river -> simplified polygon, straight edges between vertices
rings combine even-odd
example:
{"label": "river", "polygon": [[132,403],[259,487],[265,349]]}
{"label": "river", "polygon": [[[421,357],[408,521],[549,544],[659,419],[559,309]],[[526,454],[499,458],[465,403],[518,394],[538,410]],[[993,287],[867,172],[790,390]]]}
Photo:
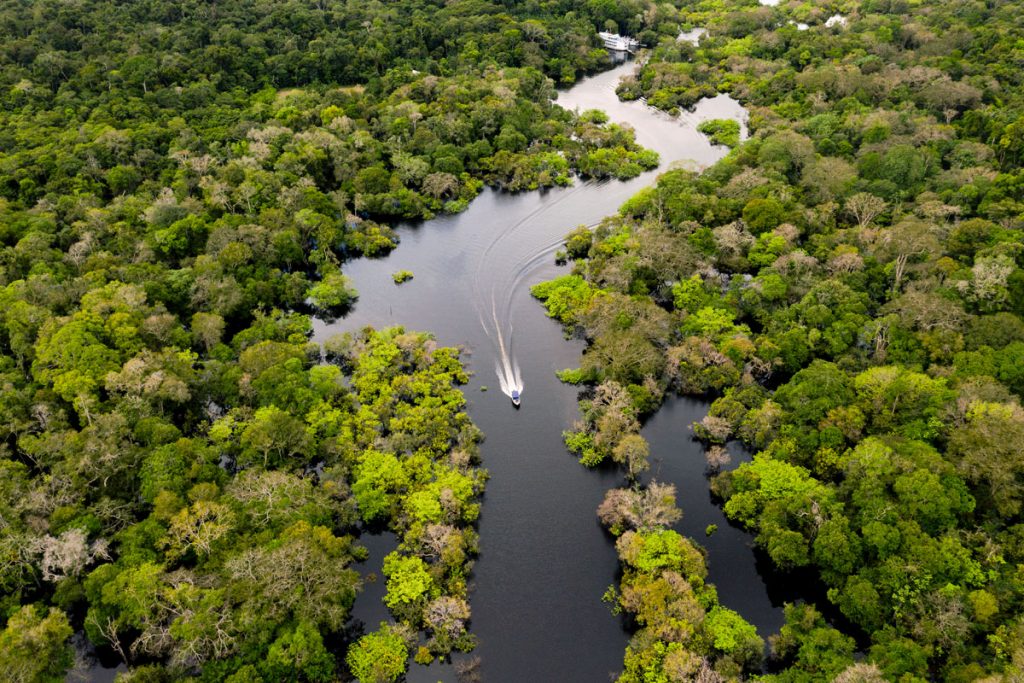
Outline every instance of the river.
{"label": "river", "polygon": [[[695,130],[700,120],[731,117],[745,123],[745,111],[727,95],[701,101],[694,111],[674,119],[639,102],[621,103],[614,93],[617,82],[635,66],[627,62],[558,94],[558,104],[571,109],[602,108],[613,121],[634,126],[639,143],[661,154],[661,168],[627,182],[578,182],[573,187],[514,194],[486,189],[463,213],[398,227],[402,242],[387,258],[354,260],[344,268],[361,295],[353,311],[339,322],[314,324],[317,342],[339,332],[394,325],[433,332],[444,345],[461,345],[473,377],[465,388],[470,416],[487,436],[480,451],[490,475],[480,520],[481,554],[473,570],[472,619],[484,681],[601,681],[620,669],[628,634],[599,598],[617,579],[617,560],[610,537],[599,527],[595,512],[606,490],[622,483],[621,476],[611,471],[587,471],[564,448],[560,435],[577,417],[577,390],[556,380],[555,370],[577,366],[583,344],[566,338],[529,293],[529,286],[567,272],[553,263],[563,235],[579,224],[596,224],[674,163],[703,169],[727,153]],[[708,496],[701,447],[689,438],[689,424],[704,415],[706,403],[674,398],[644,427],[659,478],[679,485],[684,519],[679,528],[709,548],[710,580],[718,585],[722,602],[755,623],[764,637],[776,631],[782,620],[778,597],[765,590],[748,534],[729,526]],[[377,582],[358,598],[354,616],[372,629],[388,615],[379,601],[384,587]],[[522,408],[516,411],[500,388],[495,366],[516,365],[523,390]],[[450,666],[411,667],[409,681],[453,680]],[[385,535],[363,539],[372,552],[366,570],[378,571],[381,556],[395,543]],[[396,287],[390,275],[401,268],[414,272],[413,280]],[[720,531],[707,540],[703,532],[708,523],[718,523]]]}
{"label": "river", "polygon": [[[432,331],[442,344],[462,346],[473,377],[465,389],[470,417],[487,435],[480,452],[490,475],[479,525],[481,553],[472,573],[472,631],[479,639],[482,678],[489,683],[532,681],[597,682],[619,671],[629,634],[599,598],[617,580],[617,560],[611,539],[599,526],[595,511],[607,489],[623,484],[621,476],[609,470],[588,471],[565,450],[560,435],[578,417],[576,388],[558,382],[554,371],[578,365],[583,342],[564,339],[560,328],[529,295],[529,286],[567,272],[554,264],[554,253],[570,228],[597,223],[673,164],[704,169],[728,152],[696,131],[698,122],[711,118],[747,119],[741,105],[725,95],[703,101],[676,119],[637,102],[619,102],[614,91],[619,79],[635,67],[626,62],[560,93],[557,103],[570,109],[602,109],[616,122],[633,126],[639,143],[660,153],[661,167],[630,181],[579,182],[573,187],[515,194],[486,189],[463,213],[398,227],[402,242],[387,258],[354,260],[344,268],[361,295],[352,313],[332,323],[315,320],[315,340],[368,325]],[[729,525],[709,496],[700,445],[690,439],[689,424],[705,415],[707,403],[674,397],[643,427],[650,444],[653,475],[677,485],[684,518],[676,527],[709,550],[709,580],[718,586],[721,602],[743,614],[766,637],[781,626],[781,599],[793,599],[766,585],[748,534]],[[382,602],[384,586],[380,580],[367,584],[354,609],[354,619],[372,629],[389,616]],[[391,534],[363,536],[371,557],[360,569],[379,575],[381,559],[396,544]],[[511,367],[523,389],[523,405],[516,411],[501,390],[495,367]],[[410,665],[409,683],[456,680],[451,666],[437,663],[429,667]],[[110,680],[123,668],[91,661],[83,678],[97,683]],[[398,269],[412,270],[414,279],[396,287],[390,275]],[[705,526],[717,523],[719,531],[705,539]]]}

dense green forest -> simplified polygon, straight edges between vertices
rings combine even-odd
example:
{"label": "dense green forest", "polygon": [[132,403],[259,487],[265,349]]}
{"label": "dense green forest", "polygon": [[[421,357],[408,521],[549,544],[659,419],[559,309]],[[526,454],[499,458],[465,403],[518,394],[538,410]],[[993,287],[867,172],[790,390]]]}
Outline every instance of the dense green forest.
{"label": "dense green forest", "polygon": [[[1017,3],[922,1],[733,7],[707,2],[695,8],[694,21],[710,29],[697,46],[664,39],[619,94],[672,111],[714,91],[729,91],[750,108],[753,136],[701,175],[679,170],[666,173],[593,231],[581,228],[567,236],[565,256],[575,262],[573,273],[533,289],[552,315],[589,342],[579,368],[562,372],[563,380],[588,385],[581,423],[566,433],[566,444],[587,466],[616,462],[634,482],[648,465],[639,423],[671,392],[714,398],[709,414],[692,429],[705,444],[712,486],[730,520],[747,527],[779,571],[812,571],[827,586],[827,603],[844,617],[831,626],[813,605],[788,606],[786,627],[771,639],[771,681],[1012,681],[1024,675],[1024,279],[1021,58],[1024,35]],[[734,677],[744,637],[719,638],[713,602],[694,610],[690,572],[667,560],[639,564],[634,539],[617,545],[624,569],[621,585],[607,597],[639,625],[626,655],[623,681],[721,680]],[[611,492],[598,514],[617,531],[628,527],[666,559],[667,526],[675,519],[673,489],[658,483]],[[731,468],[724,444],[736,438],[755,453],[752,460]],[[846,13],[846,22],[824,22],[834,9]]]}
{"label": "dense green forest", "polygon": [[[478,544],[474,527],[486,474],[478,465],[478,432],[464,413],[464,372],[456,349],[438,348],[428,335],[395,329],[311,344],[311,315],[342,315],[358,295],[341,271],[346,258],[386,253],[398,240],[388,221],[461,211],[485,184],[512,190],[571,184],[574,176],[629,178],[657,165],[657,156],[635,145],[632,133],[595,112],[578,115],[552,105],[554,87],[611,64],[595,33],[601,27],[671,33],[679,26],[678,10],[623,3],[499,4],[486,3],[207,2],[90,0],[60,4],[13,0],[0,5],[0,485],[0,672],[10,681],[61,681],[75,658],[70,635],[80,630],[93,646],[130,664],[127,680],[388,681],[402,677],[411,658],[423,664],[472,648],[468,579]],[[394,620],[363,634],[349,630],[349,611],[364,579],[353,566],[367,554],[354,540],[361,528],[393,530],[399,547],[384,560],[385,602]]]}
{"label": "dense green forest", "polygon": [[[409,666],[473,649],[468,581],[478,544],[474,527],[486,478],[460,386],[467,378],[456,349],[439,347],[426,333],[373,329],[312,345],[310,317],[342,315],[358,295],[342,272],[346,258],[384,254],[397,243],[390,222],[463,210],[485,184],[515,192],[605,177],[632,178],[658,161],[600,112],[570,113],[552,104],[554,88],[610,65],[596,30],[635,34],[647,47],[644,64],[618,91],[674,114],[717,92],[729,92],[750,108],[752,137],[742,143],[730,122],[707,122],[701,130],[734,151],[702,174],[672,169],[597,228],[571,232],[565,247],[574,273],[534,289],[552,316],[589,342],[579,367],[561,375],[585,388],[581,422],[566,433],[566,444],[587,466],[621,465],[627,486],[609,491],[598,512],[621,558],[621,580],[604,599],[634,627],[620,681],[1013,681],[1024,675],[1024,155],[1024,29],[1014,2],[870,0],[759,6],[754,0],[485,2],[75,1],[6,0],[0,4],[0,671],[12,681],[60,681],[73,663],[72,633],[131,664],[126,681],[397,681]],[[680,515],[671,485],[642,482],[649,454],[639,427],[670,391],[715,399],[694,434],[706,443],[711,483],[729,518],[749,529],[777,568],[819,576],[831,605],[790,605],[781,634],[761,634],[719,602],[698,546],[669,528]],[[389,528],[400,542],[383,569],[390,621],[353,634],[347,617],[362,584],[358,532]],[[733,468],[723,444],[737,438],[757,454]],[[691,25],[709,29],[696,47],[675,37]]]}

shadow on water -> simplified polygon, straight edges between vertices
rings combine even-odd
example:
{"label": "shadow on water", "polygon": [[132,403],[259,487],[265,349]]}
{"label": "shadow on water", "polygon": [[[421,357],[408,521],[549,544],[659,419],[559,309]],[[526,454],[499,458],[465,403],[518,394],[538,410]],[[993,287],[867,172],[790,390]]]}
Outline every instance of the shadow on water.
{"label": "shadow on water", "polygon": [[118,656],[107,648],[98,650],[92,647],[83,630],[74,634],[71,639],[71,645],[75,652],[76,664],[68,673],[65,679],[68,683],[77,683],[85,680],[91,683],[113,683],[118,675],[127,672],[127,668]]}
{"label": "shadow on water", "polygon": [[[703,445],[693,437],[691,425],[704,418],[710,405],[705,401],[686,397],[671,396],[644,425],[642,433],[649,443],[651,451],[651,469],[645,478],[646,483],[653,479],[676,486],[678,504],[685,514],[674,528],[699,544],[707,551],[708,581],[716,586],[721,604],[736,611],[756,627],[762,638],[777,633],[784,622],[782,609],[785,603],[812,602],[829,622],[847,633],[859,632],[827,599],[826,586],[811,568],[786,572],[776,569],[764,550],[755,547],[753,535],[727,519],[720,505],[710,491]],[[752,454],[736,441],[728,444],[731,461],[724,469],[732,469],[751,460]],[[712,534],[705,533],[710,525],[717,527]]]}
{"label": "shadow on water", "polygon": [[[698,543],[707,551],[708,581],[716,586],[721,604],[736,611],[755,626],[763,637],[777,632],[783,621],[781,607],[784,602],[796,599],[786,578],[766,571],[771,565],[753,546],[753,536],[730,522],[712,496],[706,474],[706,462],[702,444],[693,438],[690,425],[706,416],[709,406],[706,401],[683,397],[669,397],[658,412],[647,421],[641,432],[650,444],[651,468],[646,479],[675,484],[677,491],[677,501],[684,514],[674,529]],[[731,468],[750,460],[750,454],[736,444],[730,444]],[[711,524],[718,528],[709,535],[705,532]]]}

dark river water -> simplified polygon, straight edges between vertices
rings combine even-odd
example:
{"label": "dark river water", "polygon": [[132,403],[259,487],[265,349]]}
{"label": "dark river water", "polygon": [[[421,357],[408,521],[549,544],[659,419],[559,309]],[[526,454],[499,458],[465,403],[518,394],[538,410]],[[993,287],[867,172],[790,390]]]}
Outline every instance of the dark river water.
{"label": "dark river water", "polygon": [[[613,92],[620,77],[635,68],[628,62],[559,94],[558,103],[570,109],[602,108],[613,121],[634,126],[639,143],[660,153],[661,169],[628,182],[578,182],[574,187],[515,194],[486,190],[463,213],[399,228],[402,243],[386,259],[353,261],[344,268],[361,295],[352,313],[337,323],[316,323],[316,340],[368,325],[431,331],[445,345],[461,345],[473,377],[465,390],[472,419],[486,434],[481,457],[490,474],[480,522],[481,554],[473,572],[472,619],[484,681],[604,681],[620,669],[628,634],[599,598],[616,581],[617,561],[612,542],[600,527],[594,514],[606,490],[622,483],[620,474],[585,469],[564,449],[560,435],[577,417],[577,390],[556,380],[555,370],[577,366],[583,343],[565,339],[560,328],[529,295],[529,286],[567,272],[553,263],[564,234],[579,224],[595,225],[672,164],[703,169],[728,151],[712,145],[695,128],[702,119],[726,117],[746,121],[741,105],[725,96],[700,102],[695,111],[675,119],[638,103],[620,103]],[[645,427],[657,478],[677,484],[684,517],[678,528],[709,549],[710,578],[719,588],[722,602],[747,617],[765,637],[781,625],[780,599],[765,588],[748,534],[729,526],[709,497],[701,447],[690,439],[689,424],[704,415],[706,403],[674,398]],[[380,601],[384,588],[381,582],[370,584],[357,601],[355,616],[372,629],[388,615]],[[501,390],[496,366],[517,374],[523,390],[521,409],[515,410]],[[364,569],[379,572],[380,557],[394,546],[393,537],[363,537],[372,554]],[[450,666],[411,667],[409,681],[453,680]],[[396,287],[390,275],[400,269],[412,270],[415,279]],[[718,523],[720,531],[706,539],[703,532],[708,523]]]}

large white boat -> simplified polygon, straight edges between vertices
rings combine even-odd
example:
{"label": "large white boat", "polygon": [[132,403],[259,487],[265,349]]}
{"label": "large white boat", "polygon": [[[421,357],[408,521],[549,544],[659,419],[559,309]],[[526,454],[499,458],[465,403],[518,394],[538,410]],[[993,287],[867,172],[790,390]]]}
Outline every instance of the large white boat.
{"label": "large white boat", "polygon": [[519,407],[521,403],[520,394],[519,390],[513,389],[511,393],[511,398],[512,402],[515,407]]}
{"label": "large white boat", "polygon": [[619,52],[634,52],[639,46],[639,41],[630,37],[608,32],[599,32],[599,35],[607,49]]}

